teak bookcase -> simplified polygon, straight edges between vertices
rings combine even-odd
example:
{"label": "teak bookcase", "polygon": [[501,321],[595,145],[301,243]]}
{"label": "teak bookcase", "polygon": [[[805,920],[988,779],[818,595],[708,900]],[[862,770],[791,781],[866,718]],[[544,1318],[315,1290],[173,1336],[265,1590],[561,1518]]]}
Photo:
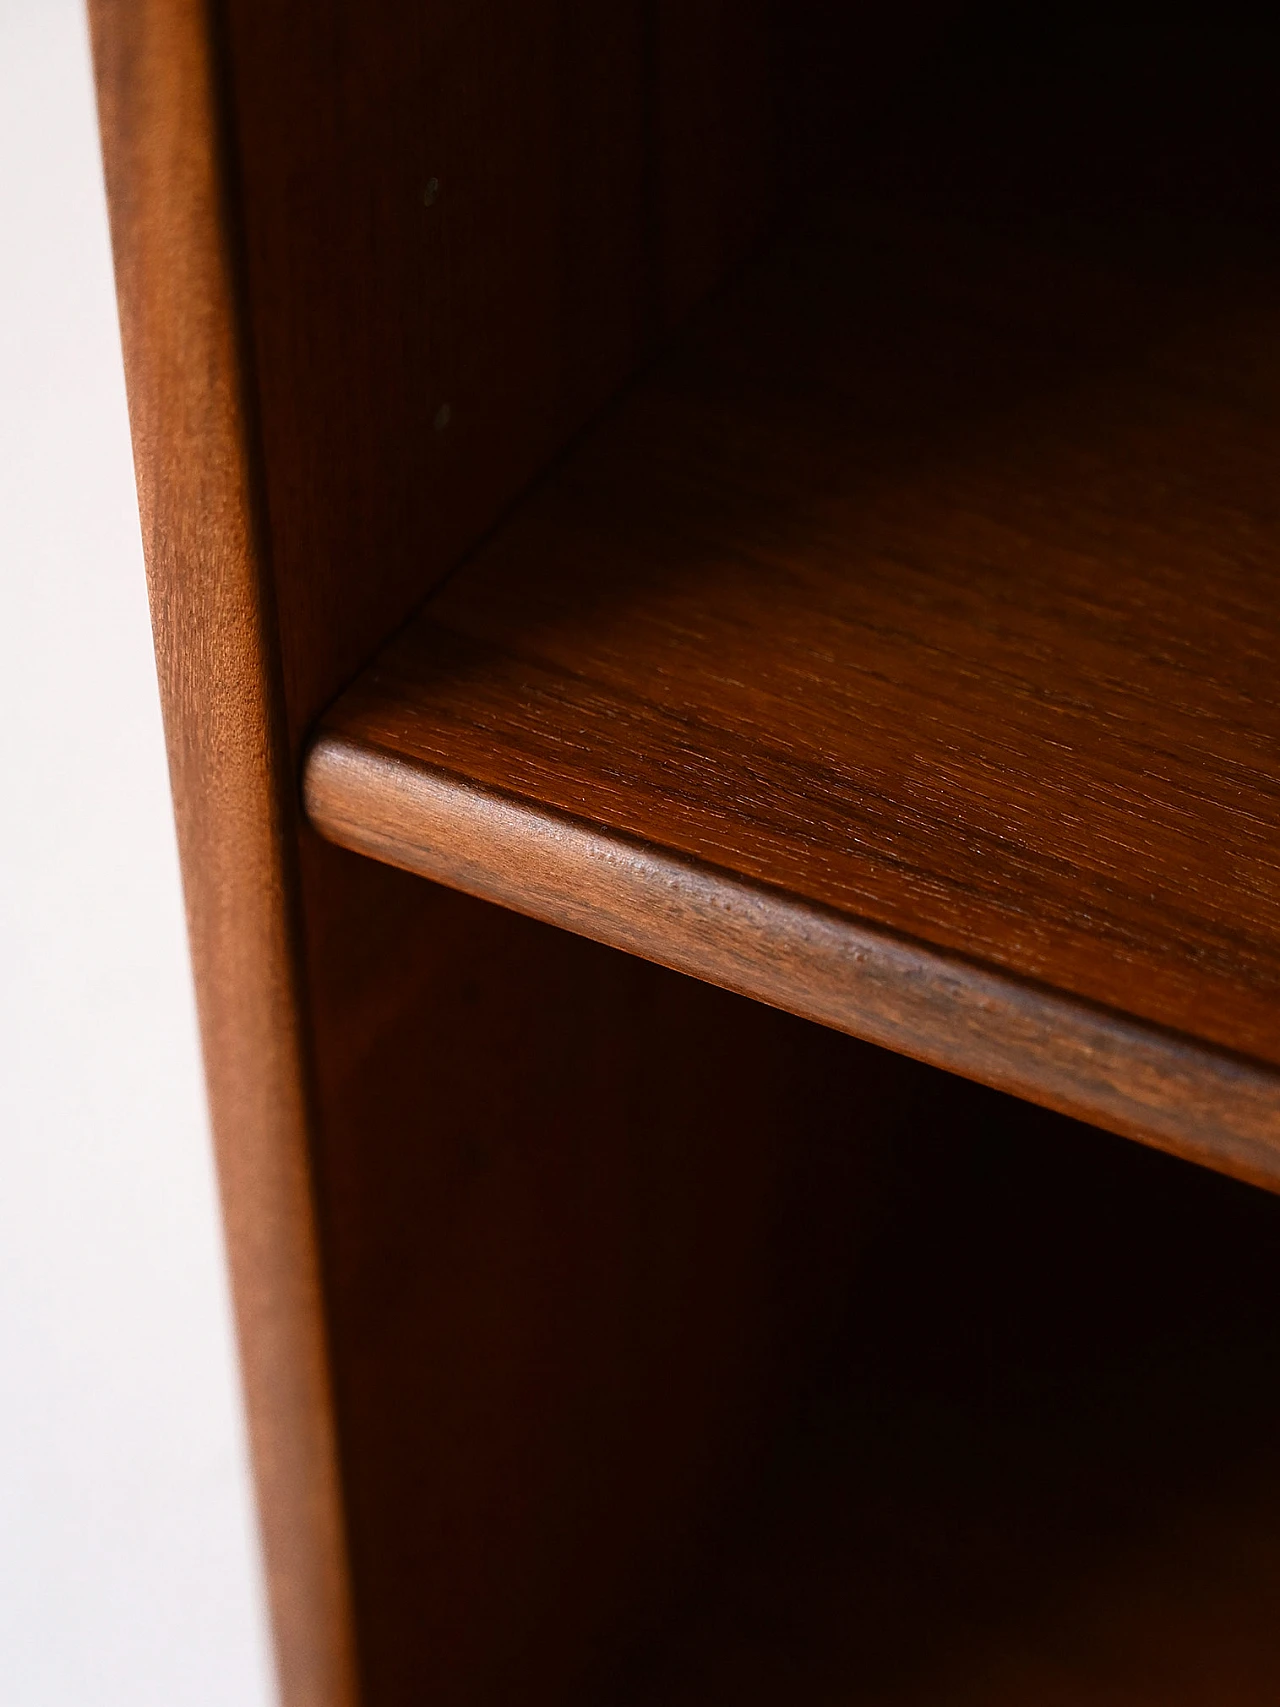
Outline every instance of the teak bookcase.
{"label": "teak bookcase", "polygon": [[1280,1697],[1280,995],[1280,65],[1272,38],[1208,6],[1191,11],[776,0],[90,0],[148,572],[282,1689],[287,1707],[936,1706],[1272,1707]]}

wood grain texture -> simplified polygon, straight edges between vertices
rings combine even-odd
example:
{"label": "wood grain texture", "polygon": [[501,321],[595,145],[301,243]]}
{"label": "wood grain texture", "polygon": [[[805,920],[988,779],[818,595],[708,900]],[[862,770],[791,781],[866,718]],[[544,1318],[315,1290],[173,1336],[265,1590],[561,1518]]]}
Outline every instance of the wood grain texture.
{"label": "wood grain texture", "polygon": [[[290,1701],[338,1701],[351,1687],[343,1548],[326,1423],[309,1167],[314,1183],[364,1700],[558,1703],[622,1628],[653,1615],[700,1545],[701,1525],[741,1477],[816,1300],[778,1220],[834,1063],[861,1085],[859,1135],[893,1124],[901,1066],[821,1045],[794,1022],[341,853],[299,823],[289,757],[318,708],[753,236],[770,195],[758,8],[523,0],[424,8],[407,0],[166,6],[119,3],[99,8],[97,42],[139,467],[187,886],[282,1669]],[[756,1073],[737,1086],[738,1050],[749,1045]]]}
{"label": "wood grain texture", "polygon": [[1280,448],[1274,261],[1171,234],[1144,249],[1117,234],[1047,243],[830,207],[703,316],[698,329],[596,427],[327,715],[307,768],[312,820],[338,840],[1130,1133],[1274,1184],[1280,1148],[1280,717],[1273,474]]}
{"label": "wood grain texture", "polygon": [[254,492],[253,444],[222,173],[223,141],[208,16],[200,0],[94,0],[90,8],[137,480],[175,812],[282,1697],[287,1707],[350,1707],[356,1698],[353,1626],[312,1198],[302,1032],[291,916],[289,767],[283,733],[272,607]]}
{"label": "wood grain texture", "polygon": [[[817,1302],[794,1295],[813,1243],[797,1255],[775,1223],[797,1165],[829,1119],[812,1106],[837,1071],[861,1087],[852,1166],[893,1118],[902,1064],[813,1041],[797,1023],[338,851],[302,825],[299,843],[300,961],[316,1090],[312,1134],[365,1699],[371,1703],[561,1703],[624,1627],[655,1615],[767,1428],[771,1393]],[[769,201],[758,4],[485,0],[424,6],[413,0],[227,0],[228,158],[240,218],[285,715],[294,751],[318,710],[750,240]],[[755,1064],[749,1088],[737,1076],[744,1048]]]}
{"label": "wood grain texture", "polygon": [[330,735],[315,747],[308,768],[308,800],[317,824],[344,845],[895,1050],[1061,1109],[1255,1182],[1280,1186],[1279,1077],[1266,1067],[1067,997],[756,883],[491,790]]}

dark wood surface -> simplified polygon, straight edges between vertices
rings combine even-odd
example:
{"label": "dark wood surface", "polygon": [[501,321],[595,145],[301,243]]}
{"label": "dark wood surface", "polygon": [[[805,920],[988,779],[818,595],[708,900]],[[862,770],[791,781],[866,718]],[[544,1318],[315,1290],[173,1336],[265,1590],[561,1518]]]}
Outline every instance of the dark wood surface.
{"label": "dark wood surface", "polygon": [[313,1201],[306,1049],[293,903],[293,792],[283,716],[272,591],[264,553],[252,431],[254,400],[237,301],[234,210],[228,206],[221,107],[205,8],[195,0],[92,0],[90,15],[142,530],[189,932],[280,1687],[287,1707],[351,1707],[357,1693],[348,1557]]}
{"label": "dark wood surface", "polygon": [[[365,1700],[382,1704],[560,1703],[620,1631],[654,1614],[696,1548],[705,1512],[735,1487],[766,1418],[780,1341],[803,1340],[808,1305],[781,1282],[796,1266],[771,1218],[829,1075],[791,1024],[337,850],[300,823],[298,906],[315,1103],[313,1140]],[[382,640],[754,239],[772,197],[761,5],[709,0],[451,0],[425,7],[413,0],[229,0],[224,9],[230,116],[285,706],[295,761],[311,721]],[[880,1067],[857,1067],[870,1129],[894,1116]],[[754,1101],[734,1080],[746,1047],[757,1065]]]}
{"label": "dark wood surface", "polygon": [[[622,1632],[655,1615],[700,1548],[706,1516],[739,1485],[830,1289],[801,1282],[817,1239],[795,1252],[788,1218],[813,1146],[831,1131],[829,1202],[895,1120],[904,1067],[770,1012],[334,849],[302,822],[295,783],[302,733],[372,650],[754,237],[771,196],[762,11],[748,4],[494,0],[465,5],[277,0],[102,0],[93,22],[135,448],[188,905],[283,1695],[289,1707],[345,1707],[357,1692],[366,1704],[560,1702]],[[840,1247],[817,1264],[838,1284]]]}
{"label": "dark wood surface", "polygon": [[1275,1448],[1280,1411],[1275,1303],[1280,1282],[1280,1206],[1273,1197],[969,1086],[902,1134],[881,1244],[863,1243],[844,1342],[798,1428],[722,1545],[719,1572],[655,1641],[635,1651],[623,1682],[598,1698],[613,1707],[771,1707],[780,1700],[809,1707],[938,1707],[1265,1707],[1280,1691],[1280,1469]]}
{"label": "dark wood surface", "polygon": [[727,1507],[743,1494],[841,1309],[851,1263],[876,1213],[880,1175],[915,1094],[916,1064],[352,854],[330,849],[366,925],[325,955],[321,1160],[364,1685],[372,1703],[596,1703],[593,1681],[697,1579]]}
{"label": "dark wood surface", "polygon": [[1175,227],[1138,242],[1122,229],[1057,235],[920,223],[840,204],[825,207],[701,316],[697,330],[606,415],[327,714],[307,766],[311,818],[338,841],[1255,1179],[1280,1179],[1280,650],[1274,474],[1280,452],[1277,273],[1272,260]]}
{"label": "dark wood surface", "polygon": [[[345,1707],[354,1695],[348,1591],[356,1606],[359,1693],[368,1706],[593,1702],[618,1642],[658,1619],[696,1566],[856,1277],[924,1068],[325,843],[300,817],[294,781],[307,730],[372,653],[752,243],[772,202],[829,162],[891,159],[846,122],[873,110],[902,125],[891,73],[936,39],[947,6],[926,2],[872,27],[821,0],[785,8],[714,0],[480,0],[423,7],[412,0],[94,0],[93,23],[136,455],[198,989],[284,1696],[290,1707]],[[675,375],[677,416],[660,396],[655,431],[693,434],[697,456],[657,454],[643,418],[601,453],[613,473],[562,500],[597,539],[698,534],[721,475],[733,527],[711,538],[705,587],[761,588],[758,519],[822,495],[812,478],[847,419],[831,386],[778,376],[768,291],[786,309],[794,282],[764,280],[765,323],[749,304],[722,360],[710,343]],[[866,370],[877,446],[866,477],[914,507],[919,468],[982,453],[984,423],[1029,418],[1072,369],[1042,268],[1008,293],[1029,325],[988,337],[957,267],[933,262],[863,279],[848,340],[893,333]],[[1046,1052],[1044,1002],[1056,1003],[1071,1083],[1131,1034],[1080,1001],[994,967],[963,985],[979,1031],[1002,1004],[1018,1061]],[[1199,1120],[1205,1053],[1146,1028],[1147,1077],[1226,1165],[1265,1175],[1254,1114],[1271,1092],[1248,1063],[1213,1057],[1245,1116],[1240,1132]],[[848,908],[791,897],[801,936],[835,918],[843,954],[888,954],[891,1007],[912,987],[953,1015],[933,941],[918,979],[910,942],[873,924],[851,939]],[[551,602],[643,639],[655,556],[611,557],[599,601],[534,553]],[[724,913],[723,867],[613,828],[591,845],[643,852],[631,921],[652,912],[653,876],[694,881],[691,941]],[[1109,357],[1148,347],[1152,296],[1101,285],[1088,325]],[[1227,372],[1234,325],[1258,379],[1238,396],[1265,429],[1269,396],[1246,291],[1223,321]],[[564,820],[533,794],[518,804],[514,903],[528,901],[528,831]],[[911,365],[921,276],[956,310]],[[818,290],[810,366],[831,367],[831,314]],[[1231,496],[1204,521],[1229,558],[1240,512]],[[650,671],[645,731],[661,734],[671,682]],[[448,644],[476,645],[485,670],[507,641],[469,634],[460,616]],[[682,567],[666,609],[708,615]],[[722,577],[724,544],[750,537],[749,563]],[[665,509],[651,512],[632,472],[659,478]],[[1152,1108],[1129,1050],[1125,1093]],[[1028,990],[1039,1006],[1021,1044],[1017,1008]],[[759,878],[739,871],[748,912],[760,910]],[[683,510],[680,464],[702,470]],[[599,930],[606,892],[585,896]]]}
{"label": "dark wood surface", "polygon": [[225,28],[247,290],[265,458],[287,713],[295,749],[312,718],[431,586],[756,239],[772,205],[771,128],[763,1],[687,0],[679,5],[648,0],[446,0],[426,8],[399,0],[369,0],[357,17],[343,0],[227,0]]}

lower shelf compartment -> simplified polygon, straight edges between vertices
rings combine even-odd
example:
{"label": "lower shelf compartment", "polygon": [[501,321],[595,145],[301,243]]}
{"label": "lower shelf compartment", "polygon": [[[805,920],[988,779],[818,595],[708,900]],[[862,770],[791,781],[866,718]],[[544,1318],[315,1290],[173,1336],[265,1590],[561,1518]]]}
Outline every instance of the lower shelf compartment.
{"label": "lower shelf compartment", "polygon": [[938,1707],[1262,1707],[1280,1697],[1280,1417],[1280,1205],[1271,1198],[977,1090],[965,1095],[967,1130],[919,1130],[900,1154],[897,1202],[913,1213],[892,1216],[856,1274],[842,1350],[721,1554],[718,1575],[671,1631],[634,1657],[628,1679],[610,1699],[627,1707]]}

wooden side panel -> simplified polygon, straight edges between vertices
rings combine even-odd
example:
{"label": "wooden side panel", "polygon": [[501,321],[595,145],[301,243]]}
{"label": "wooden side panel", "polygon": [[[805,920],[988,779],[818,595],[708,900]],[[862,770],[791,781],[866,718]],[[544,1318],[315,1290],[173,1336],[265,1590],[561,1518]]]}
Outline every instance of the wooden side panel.
{"label": "wooden side panel", "polygon": [[199,0],[97,0],[90,6],[140,506],[189,925],[282,1690],[287,1707],[347,1707],[356,1697],[352,1622],[308,1160],[302,1038],[290,919],[289,830],[291,795],[279,700],[270,592],[263,572],[251,467],[251,438],[219,163],[219,135],[207,16]]}
{"label": "wooden side panel", "polygon": [[[447,6],[226,3],[227,128],[218,135],[207,14],[191,0],[101,0],[95,22],[140,476],[191,919],[287,1702],[332,1707],[355,1698],[341,1525],[350,1529],[363,1698],[370,1704],[560,1702],[599,1673],[613,1644],[659,1611],[692,1567],[837,1290],[847,1227],[794,1248],[805,1205],[857,1199],[872,1135],[894,1124],[909,1070],[859,1046],[328,847],[299,824],[290,760],[311,721],[357,667],[749,241],[768,199],[763,108],[737,80],[761,70],[757,36],[721,53],[746,11],[544,0]],[[339,1511],[324,1352],[332,1340],[345,1508]],[[696,90],[715,73],[721,122],[712,159]],[[244,253],[245,315],[237,324],[228,230]],[[858,1117],[827,1101],[833,1080]]]}

